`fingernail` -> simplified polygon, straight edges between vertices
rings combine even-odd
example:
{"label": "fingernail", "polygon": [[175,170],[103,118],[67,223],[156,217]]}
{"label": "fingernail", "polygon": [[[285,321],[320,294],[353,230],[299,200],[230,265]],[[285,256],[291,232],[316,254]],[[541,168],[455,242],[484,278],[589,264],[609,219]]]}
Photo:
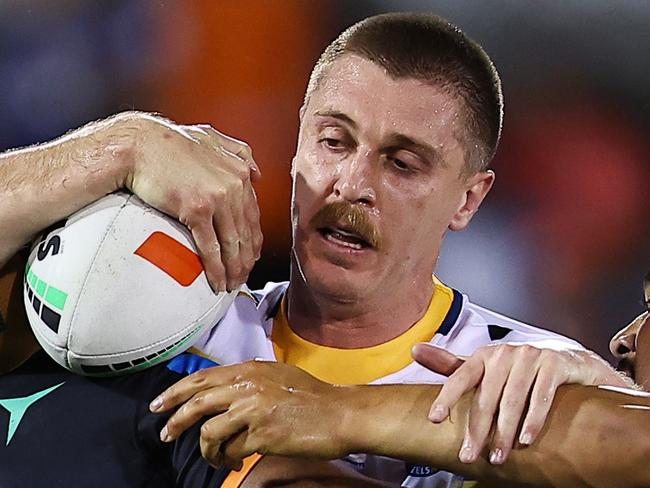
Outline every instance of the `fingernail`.
{"label": "fingernail", "polygon": [[490,463],[493,464],[503,464],[504,460],[504,454],[502,450],[503,449],[497,448],[490,453]]}
{"label": "fingernail", "polygon": [[168,442],[170,439],[167,426],[165,425],[161,431],[160,434],[160,440],[163,442]]}
{"label": "fingernail", "polygon": [[472,451],[471,443],[466,440],[463,444],[459,453],[459,460],[463,463],[470,463],[474,461],[474,455]]}
{"label": "fingernail", "polygon": [[443,421],[446,417],[446,408],[441,405],[434,405],[429,414],[429,420],[433,422],[439,422]]}
{"label": "fingernail", "polygon": [[519,440],[520,444],[524,445],[528,445],[532,444],[533,438],[532,439],[532,434],[528,432],[522,432],[519,438]]}
{"label": "fingernail", "polygon": [[163,399],[162,396],[158,396],[150,403],[149,407],[152,412],[156,412],[157,411],[161,408],[163,403]]}

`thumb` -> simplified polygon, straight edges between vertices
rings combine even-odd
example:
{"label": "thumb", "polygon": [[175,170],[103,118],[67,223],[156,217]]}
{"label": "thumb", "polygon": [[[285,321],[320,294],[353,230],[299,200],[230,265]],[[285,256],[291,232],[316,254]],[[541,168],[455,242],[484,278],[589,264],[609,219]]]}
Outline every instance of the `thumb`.
{"label": "thumb", "polygon": [[412,347],[412,356],[418,363],[434,372],[445,376],[449,376],[457,370],[465,361],[462,357],[456,355],[444,349],[425,343],[419,343]]}

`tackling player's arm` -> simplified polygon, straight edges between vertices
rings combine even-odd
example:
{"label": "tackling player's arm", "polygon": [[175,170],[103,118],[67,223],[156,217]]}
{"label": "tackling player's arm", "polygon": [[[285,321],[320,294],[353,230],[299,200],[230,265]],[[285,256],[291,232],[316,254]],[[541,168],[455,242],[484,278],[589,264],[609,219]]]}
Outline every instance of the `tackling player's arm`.
{"label": "tackling player's arm", "polygon": [[107,194],[120,189],[128,189],[154,207],[178,219],[190,228],[202,258],[208,278],[215,289],[231,289],[244,282],[260,250],[262,238],[259,223],[259,212],[250,178],[258,173],[249,146],[222,134],[207,125],[182,126],[153,115],[139,112],[128,112],[89,124],[50,142],[0,154],[0,267],[41,230]]}
{"label": "tackling player's arm", "polygon": [[513,450],[506,465],[490,465],[486,451],[472,464],[460,463],[457,454],[463,439],[475,391],[465,394],[453,408],[448,419],[438,424],[430,423],[426,417],[431,404],[441,389],[438,385],[333,386],[319,381],[294,367],[277,363],[250,362],[240,365],[208,369],[190,376],[167,390],[152,406],[158,412],[185,403],[170,419],[162,433],[163,439],[170,440],[206,415],[216,415],[201,427],[201,451],[212,462],[237,466],[241,459],[254,452],[258,453],[336,459],[352,452],[364,452],[388,456],[464,474],[479,479],[490,479],[544,486],[614,486],[623,478],[632,486],[650,486],[650,473],[644,467],[650,453],[650,397],[646,394],[629,390],[624,392],[584,386],[563,386],[558,391],[546,425],[534,445]]}

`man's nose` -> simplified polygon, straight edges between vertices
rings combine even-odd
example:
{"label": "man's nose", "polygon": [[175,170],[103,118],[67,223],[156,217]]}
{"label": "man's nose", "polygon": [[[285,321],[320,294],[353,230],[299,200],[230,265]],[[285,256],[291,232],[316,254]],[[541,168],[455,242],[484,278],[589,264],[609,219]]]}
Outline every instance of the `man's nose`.
{"label": "man's nose", "polygon": [[333,187],[334,194],[338,197],[354,204],[361,204],[373,207],[376,201],[376,195],[373,182],[374,158],[371,151],[360,148],[352,155],[341,162],[336,175],[336,180]]}
{"label": "man's nose", "polygon": [[631,359],[635,357],[636,351],[635,345],[636,339],[636,329],[632,330],[628,327],[615,335],[611,340],[609,345],[610,351],[616,358],[620,359],[627,358]]}

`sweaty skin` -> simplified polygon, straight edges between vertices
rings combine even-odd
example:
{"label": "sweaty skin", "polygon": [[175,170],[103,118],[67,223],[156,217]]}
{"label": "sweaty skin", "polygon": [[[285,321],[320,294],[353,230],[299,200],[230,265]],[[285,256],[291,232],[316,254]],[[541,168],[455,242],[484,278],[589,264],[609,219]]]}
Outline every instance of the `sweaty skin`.
{"label": "sweaty skin", "polygon": [[226,462],[236,468],[243,458],[255,452],[269,454],[325,459],[336,459],[353,452],[364,452],[388,456],[460,473],[478,479],[496,482],[496,486],[526,483],[534,486],[597,487],[628,486],[650,486],[650,470],[646,469],[650,448],[650,393],[569,385],[559,387],[546,424],[533,445],[513,450],[507,463],[499,466],[490,465],[487,450],[472,464],[461,463],[457,457],[475,392],[466,393],[453,408],[448,419],[438,424],[428,422],[427,413],[441,386],[430,385],[333,386],[315,379],[300,369],[282,363],[250,362],[245,364],[207,369],[193,374],[170,388],[152,403],[152,409],[161,412],[185,403],[170,419],[163,433],[165,440],[170,441],[205,415],[213,416],[201,428],[201,447],[203,455],[213,463]]}
{"label": "sweaty skin", "polygon": [[[348,54],[333,62],[322,81],[301,110],[298,144],[292,166],[293,187],[292,208],[293,246],[288,304],[288,314],[292,329],[303,338],[318,344],[340,348],[367,347],[383,343],[400,335],[421,318],[431,300],[433,289],[431,277],[444,235],[448,229],[461,230],[468,224],[492,186],[494,174],[489,170],[467,176],[463,134],[466,124],[456,97],[437,87],[412,78],[391,78],[381,66],[359,56]],[[338,219],[318,219],[319,212],[336,205],[357,209],[353,215],[338,214]]]}

